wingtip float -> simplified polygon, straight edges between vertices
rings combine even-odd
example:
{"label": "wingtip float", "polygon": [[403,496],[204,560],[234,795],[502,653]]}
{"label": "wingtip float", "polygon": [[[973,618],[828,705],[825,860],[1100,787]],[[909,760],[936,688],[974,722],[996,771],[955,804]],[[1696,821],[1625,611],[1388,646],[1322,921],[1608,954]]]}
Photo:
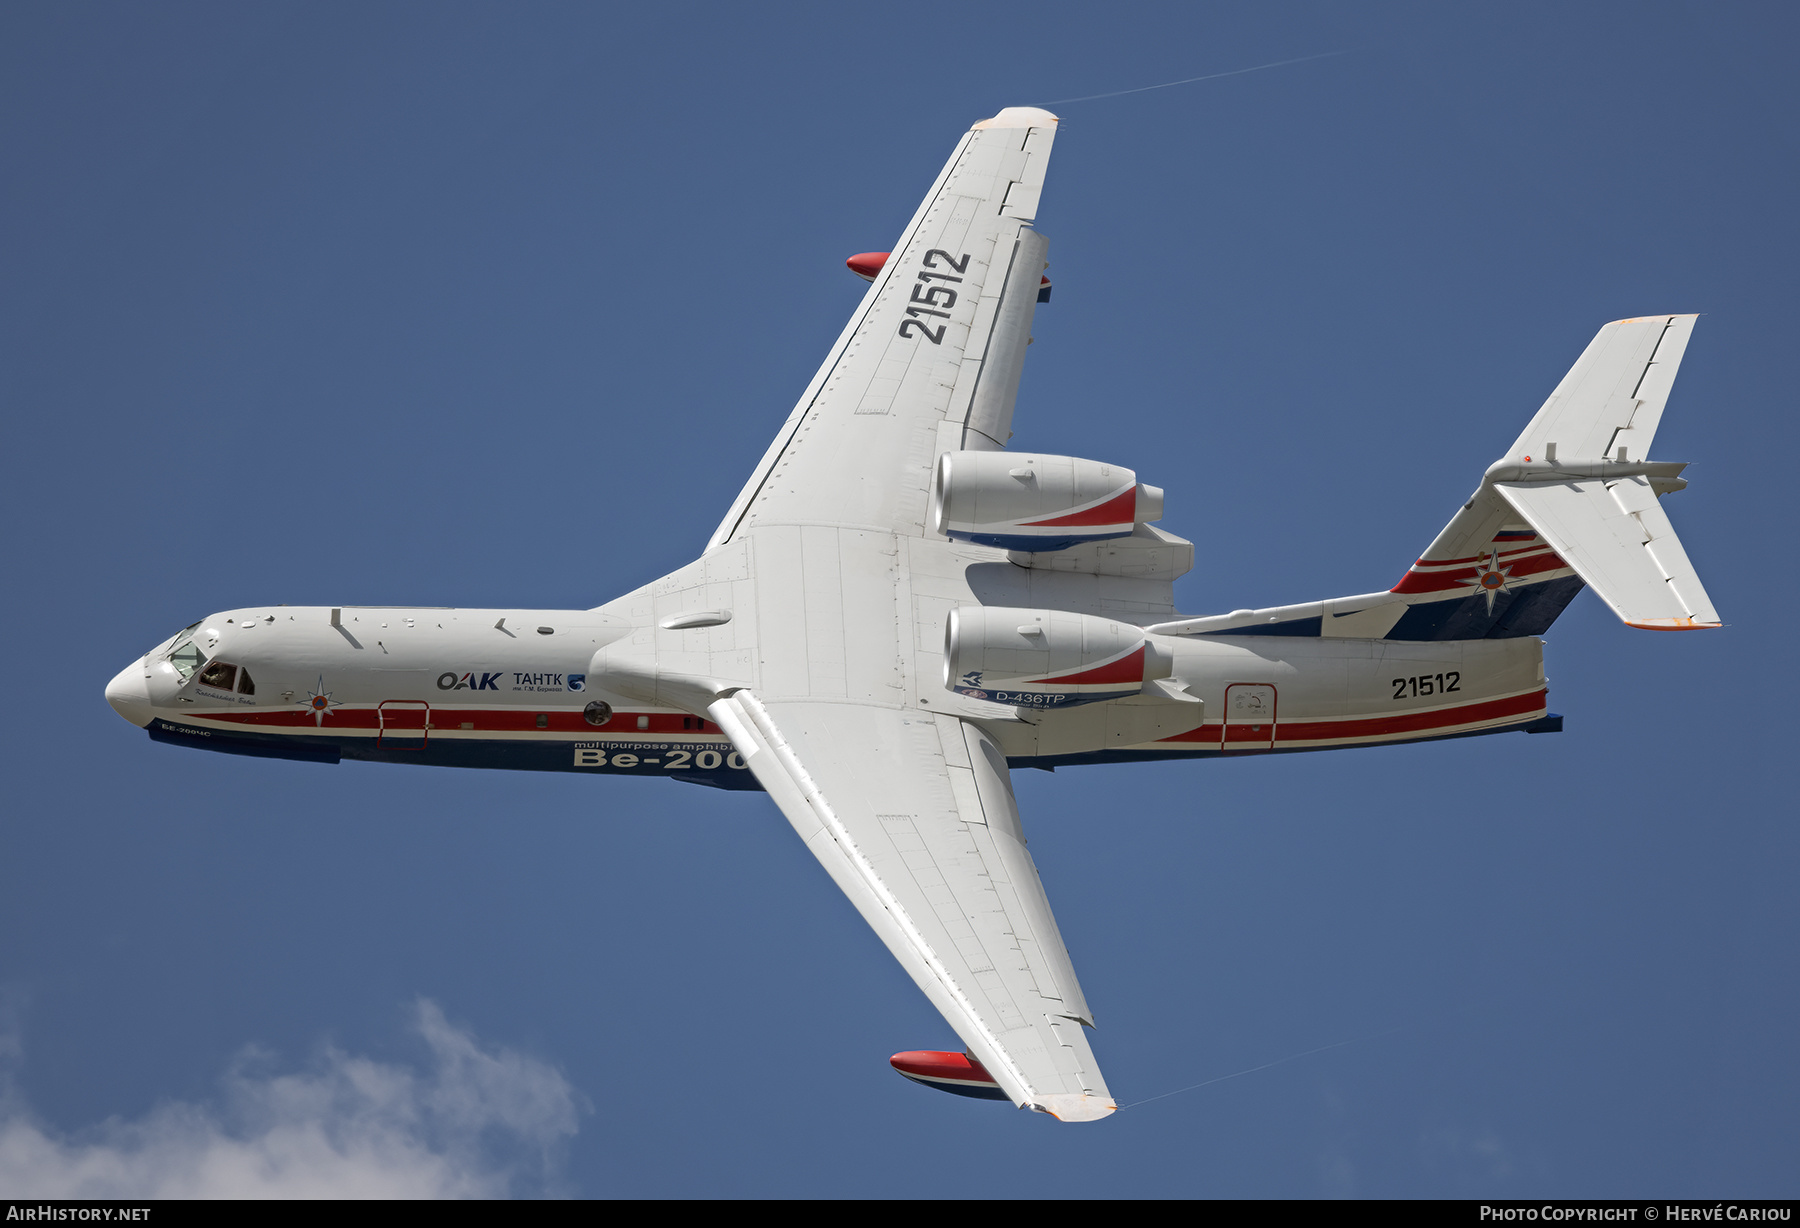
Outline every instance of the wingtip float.
{"label": "wingtip float", "polygon": [[[906,1051],[890,1057],[890,1065],[905,1078],[920,1085],[968,1098],[1010,1102],[1012,1098],[977,1059],[964,1052],[932,1051]],[[1118,1108],[1113,1098],[1082,1093],[1046,1095],[1021,1106],[1051,1115],[1064,1122],[1099,1120]]]}
{"label": "wingtip float", "polygon": [[907,1051],[895,1054],[889,1060],[893,1069],[906,1078],[918,1084],[968,1098],[1010,1101],[1009,1096],[982,1065],[966,1053],[941,1051]]}

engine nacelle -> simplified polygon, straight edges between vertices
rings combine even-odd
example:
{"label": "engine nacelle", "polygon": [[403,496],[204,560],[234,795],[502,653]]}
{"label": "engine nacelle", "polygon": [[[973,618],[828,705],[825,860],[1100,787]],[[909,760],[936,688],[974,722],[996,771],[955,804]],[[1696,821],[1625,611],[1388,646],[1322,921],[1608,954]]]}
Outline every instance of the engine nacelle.
{"label": "engine nacelle", "polygon": [[1130,536],[1138,524],[1160,519],[1163,513],[1163,490],[1138,483],[1134,471],[1080,458],[981,451],[959,451],[942,454],[935,470],[932,503],[934,528],[952,538],[1012,550],[1034,552],[1061,550],[1077,544]]}
{"label": "engine nacelle", "polygon": [[945,686],[967,697],[1016,706],[1049,709],[1121,698],[1140,693],[1147,682],[1170,676],[1173,660],[1135,625],[1063,611],[962,605],[949,613],[946,631]]}

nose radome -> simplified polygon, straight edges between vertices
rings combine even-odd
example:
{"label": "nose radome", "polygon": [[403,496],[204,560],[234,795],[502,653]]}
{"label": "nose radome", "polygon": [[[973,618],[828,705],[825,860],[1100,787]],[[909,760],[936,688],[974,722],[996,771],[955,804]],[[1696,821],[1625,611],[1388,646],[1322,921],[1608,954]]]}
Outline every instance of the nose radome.
{"label": "nose radome", "polygon": [[152,709],[145,678],[142,659],[121,670],[109,683],[105,690],[106,699],[119,715],[136,726],[146,727],[152,719]]}

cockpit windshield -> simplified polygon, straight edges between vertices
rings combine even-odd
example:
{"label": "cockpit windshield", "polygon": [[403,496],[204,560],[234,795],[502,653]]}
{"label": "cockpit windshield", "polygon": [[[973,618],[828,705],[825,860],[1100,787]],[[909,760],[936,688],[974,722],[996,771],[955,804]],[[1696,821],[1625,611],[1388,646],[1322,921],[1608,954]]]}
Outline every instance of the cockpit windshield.
{"label": "cockpit windshield", "polygon": [[191,640],[194,632],[200,625],[199,621],[182,630],[177,636],[166,654],[166,659],[175,667],[184,684],[202,667],[207,663],[208,659]]}

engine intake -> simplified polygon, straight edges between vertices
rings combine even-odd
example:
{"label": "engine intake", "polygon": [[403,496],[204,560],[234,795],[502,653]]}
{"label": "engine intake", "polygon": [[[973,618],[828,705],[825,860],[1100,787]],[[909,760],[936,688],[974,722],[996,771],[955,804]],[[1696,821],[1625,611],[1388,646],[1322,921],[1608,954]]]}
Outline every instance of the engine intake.
{"label": "engine intake", "polygon": [[1063,611],[963,605],[951,611],[946,627],[945,686],[967,697],[1016,706],[1048,709],[1109,700],[1138,694],[1147,682],[1170,676],[1173,660],[1135,625]]}
{"label": "engine intake", "polygon": [[1077,544],[1130,536],[1138,524],[1160,519],[1163,513],[1163,490],[1139,483],[1133,470],[1080,458],[974,451],[943,453],[935,470],[932,505],[935,529],[952,538],[1017,551],[1038,552],[1059,550]]}

